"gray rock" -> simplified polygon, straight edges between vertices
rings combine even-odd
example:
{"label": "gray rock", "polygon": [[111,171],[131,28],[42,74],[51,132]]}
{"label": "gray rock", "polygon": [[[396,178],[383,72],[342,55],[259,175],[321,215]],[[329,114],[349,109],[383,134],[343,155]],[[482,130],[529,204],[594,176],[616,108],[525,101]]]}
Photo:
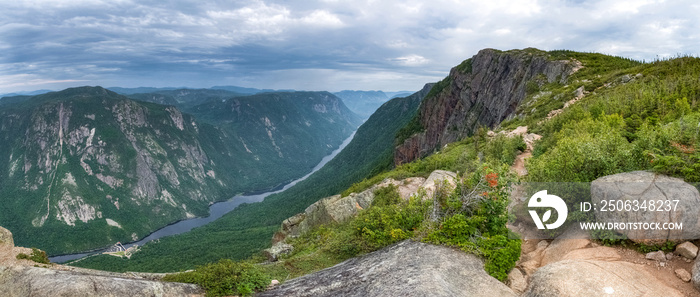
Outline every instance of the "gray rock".
{"label": "gray rock", "polygon": [[659,262],[665,262],[666,260],[666,256],[663,251],[657,251],[655,252],[650,252],[645,255],[645,258],[651,260],[655,260]]}
{"label": "gray rock", "polygon": [[452,248],[438,246],[407,240],[361,257],[351,259],[337,265],[306,276],[291,280],[272,290],[261,293],[255,296],[361,296],[365,297],[380,296],[399,296],[403,297],[424,296],[516,296],[513,291],[484,271],[482,261],[477,257]]}
{"label": "gray rock", "polygon": [[675,250],[677,254],[684,257],[688,259],[695,259],[698,253],[698,247],[692,243],[687,241],[683,243],[678,245]]}
{"label": "gray rock", "polygon": [[0,266],[0,296],[50,296],[81,297],[95,296],[106,297],[112,296],[116,297],[131,296],[203,296],[204,291],[195,285],[188,284],[161,282],[137,279],[121,278],[82,274],[70,271],[62,271],[33,267],[11,266]]}
{"label": "gray rock", "polygon": [[[697,215],[700,211],[700,194],[696,188],[680,179],[665,176],[643,171],[636,171],[602,177],[592,182],[591,187],[591,201],[596,205],[595,214],[598,222],[635,223],[682,223],[682,229],[668,230],[634,228],[616,229],[617,232],[638,243],[653,244],[659,244],[669,240],[678,242],[684,240],[700,239],[700,221]],[[602,211],[603,200],[630,200],[633,205],[647,205],[647,210],[641,209],[637,211]],[[661,203],[664,207],[664,211],[650,211],[650,203],[654,203],[654,207]],[[669,206],[670,211],[666,211],[665,207]]]}
{"label": "gray rock", "polygon": [[421,186],[426,192],[425,198],[432,199],[437,189],[444,186],[447,187],[443,190],[450,192],[456,187],[456,173],[448,171],[442,170],[434,170]]}
{"label": "gray rock", "polygon": [[591,260],[565,260],[542,267],[532,276],[528,289],[523,296],[528,297],[540,297],[597,296],[684,296],[679,291],[668,286],[646,270],[645,266],[624,262],[611,262]]}
{"label": "gray rock", "polygon": [[0,248],[3,247],[10,247],[10,248],[14,247],[14,243],[12,233],[8,230],[2,227],[0,227]]}
{"label": "gray rock", "polygon": [[263,254],[267,257],[269,261],[273,262],[278,260],[280,255],[287,254],[289,253],[293,250],[293,246],[284,242],[280,242],[276,243],[271,247],[267,249],[263,250]]}
{"label": "gray rock", "polygon": [[695,288],[696,289],[700,291],[700,258],[696,258],[695,262],[693,264],[691,272],[692,274],[692,280],[691,278],[692,283]]}
{"label": "gray rock", "polygon": [[621,77],[620,76],[620,81],[623,83],[627,83],[631,81],[632,79],[632,77],[628,74],[626,74]]}

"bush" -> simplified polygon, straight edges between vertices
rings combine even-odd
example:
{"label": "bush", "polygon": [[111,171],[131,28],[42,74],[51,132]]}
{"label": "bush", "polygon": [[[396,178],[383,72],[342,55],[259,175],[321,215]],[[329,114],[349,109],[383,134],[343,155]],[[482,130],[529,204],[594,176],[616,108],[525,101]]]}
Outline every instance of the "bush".
{"label": "bush", "polygon": [[485,166],[465,180],[462,186],[457,188],[454,194],[446,199],[444,204],[439,205],[445,215],[437,227],[433,228],[422,240],[426,242],[449,245],[458,247],[464,251],[485,257],[485,270],[492,276],[502,281],[506,279],[507,275],[514,266],[520,255],[521,241],[505,227],[508,219],[507,206],[510,193],[510,184],[508,176],[508,166],[504,165],[493,170]]}
{"label": "bush", "polygon": [[28,254],[21,253],[16,256],[16,258],[21,260],[22,259],[30,260],[38,263],[45,264],[49,264],[50,262],[49,258],[45,252],[36,248],[32,248],[32,252],[31,255],[26,255]]}
{"label": "bush", "polygon": [[642,156],[634,156],[632,146],[623,135],[624,122],[618,115],[610,115],[597,120],[591,118],[569,125],[555,136],[557,139],[553,146],[537,157],[528,160],[528,180],[540,182],[560,182],[564,181],[577,182],[589,182],[599,177],[632,170],[638,167],[638,161]]}
{"label": "bush", "polygon": [[397,242],[403,240],[413,237],[413,231],[419,228],[426,216],[430,205],[430,201],[423,201],[419,198],[413,197],[407,201],[403,201],[400,197],[395,186],[391,185],[374,191],[376,196],[372,203],[372,207],[361,212],[353,222],[355,234],[361,241],[363,245],[362,249],[366,252],[373,251]]}
{"label": "bush", "polygon": [[252,264],[243,262],[237,262],[227,259],[223,259],[218,262],[205,265],[198,268],[195,271],[169,275],[163,278],[164,281],[191,283],[197,284],[203,287],[206,291],[208,296],[219,296],[238,295],[245,296],[250,295],[256,291],[261,291],[268,287],[271,280],[269,276],[263,273],[261,269]]}

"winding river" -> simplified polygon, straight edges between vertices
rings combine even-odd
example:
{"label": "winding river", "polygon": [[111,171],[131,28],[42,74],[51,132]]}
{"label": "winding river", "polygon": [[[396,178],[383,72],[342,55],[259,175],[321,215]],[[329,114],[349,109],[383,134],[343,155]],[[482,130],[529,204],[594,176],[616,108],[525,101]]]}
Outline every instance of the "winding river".
{"label": "winding river", "polygon": [[[142,246],[146,243],[164,237],[188,232],[194,228],[206,225],[221,217],[234,209],[241,204],[246,203],[261,202],[267,196],[285,191],[299,182],[304,180],[320,169],[346,147],[354,137],[354,131],[339,147],[330,154],[324,157],[319,164],[314,167],[310,173],[285,185],[281,188],[267,192],[248,195],[243,195],[235,196],[229,200],[215,203],[209,206],[209,211],[210,215],[207,217],[189,219],[180,221],[157,230],[139,241],[123,245],[126,249],[134,245]],[[56,256],[50,257],[50,261],[56,263],[62,263],[101,253],[109,250],[107,249],[101,249],[88,252]]]}

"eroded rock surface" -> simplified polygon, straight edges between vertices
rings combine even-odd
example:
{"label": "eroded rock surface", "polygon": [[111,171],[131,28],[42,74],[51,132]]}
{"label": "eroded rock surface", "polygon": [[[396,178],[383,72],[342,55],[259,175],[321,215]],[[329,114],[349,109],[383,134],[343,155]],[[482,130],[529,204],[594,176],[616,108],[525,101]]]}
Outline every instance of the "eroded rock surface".
{"label": "eroded rock surface", "polygon": [[0,296],[63,296],[67,297],[90,296],[112,296],[116,297],[129,296],[203,296],[203,290],[194,285],[188,284],[160,282],[146,280],[110,277],[84,274],[68,271],[64,271],[26,266],[0,266]]}
{"label": "eroded rock surface", "polygon": [[483,262],[477,257],[449,247],[438,246],[407,240],[364,256],[351,259],[337,265],[306,276],[291,280],[272,290],[261,293],[256,296],[360,296],[364,297],[381,296],[400,296],[404,297],[417,296],[473,296],[517,296],[511,289],[486,273],[483,268]]}

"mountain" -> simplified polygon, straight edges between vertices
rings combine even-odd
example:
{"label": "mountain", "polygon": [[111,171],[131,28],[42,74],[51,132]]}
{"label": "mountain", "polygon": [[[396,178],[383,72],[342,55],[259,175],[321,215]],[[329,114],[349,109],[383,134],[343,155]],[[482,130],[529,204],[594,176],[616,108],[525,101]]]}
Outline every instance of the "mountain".
{"label": "mountain", "polygon": [[410,95],[414,92],[410,91],[399,91],[395,92],[384,92],[388,98],[389,97],[391,99],[399,97],[405,97]]}
{"label": "mountain", "polygon": [[359,119],[345,107],[340,99],[328,93],[312,93],[271,95],[270,99],[252,98],[231,99],[198,109],[199,115],[214,114],[222,121],[201,121],[175,107],[136,101],[99,87],[81,87],[26,98],[0,107],[0,169],[0,217],[0,224],[13,231],[17,242],[26,246],[37,246],[52,254],[80,251],[112,244],[117,241],[132,241],[175,221],[190,217],[207,215],[209,203],[231,197],[236,193],[274,188],[306,173],[349,135],[359,123]]}
{"label": "mountain", "polygon": [[450,74],[436,85],[428,99],[421,107],[417,116],[414,134],[401,142],[395,151],[395,164],[400,164],[409,162],[427,155],[443,145],[456,141],[470,135],[480,127],[492,128],[513,114],[526,95],[529,87],[555,83],[565,83],[567,79],[580,64],[570,60],[551,60],[546,53],[534,49],[503,51],[486,49],[461,64],[451,69]]}
{"label": "mountain", "polygon": [[31,96],[43,94],[45,93],[52,92],[52,90],[42,89],[41,90],[29,91],[14,92],[12,93],[0,94],[0,98],[4,97],[23,96]]}
{"label": "mountain", "polygon": [[389,100],[389,98],[383,91],[362,91],[344,90],[333,94],[342,99],[348,108],[365,119],[370,117],[377,109],[380,106],[385,102]]}
{"label": "mountain", "polygon": [[182,89],[184,88],[166,87],[161,88],[151,87],[141,87],[133,88],[113,87],[109,87],[105,89],[107,89],[114,92],[119,94],[126,95],[141,93],[154,93],[162,91],[169,91],[178,89]]}
{"label": "mountain", "polygon": [[215,87],[211,87],[211,89],[215,89],[224,90],[230,91],[238,93],[251,95],[253,94],[269,92],[293,92],[296,90],[288,89],[277,90],[269,89],[260,89],[243,87],[233,86],[213,86]]}
{"label": "mountain", "polygon": [[137,93],[127,94],[126,96],[133,99],[161,104],[174,105],[181,109],[186,110],[191,107],[210,101],[220,101],[235,97],[244,96],[245,94],[224,90],[212,89],[175,89],[173,90],[157,90],[146,93]]}
{"label": "mountain", "polygon": [[[366,121],[359,127],[354,137],[347,147],[321,169],[302,182],[281,193],[269,196],[263,202],[240,206],[216,221],[187,233],[165,238],[146,244],[142,250],[127,261],[108,256],[98,256],[88,258],[74,264],[84,267],[122,271],[170,271],[188,269],[223,257],[241,259],[267,247],[271,237],[284,219],[304,210],[307,206],[324,197],[341,192],[351,185],[392,166],[395,134],[413,118],[421,101],[433,85],[428,83],[422,90],[405,98],[395,98],[385,103]],[[180,257],[181,261],[172,261],[173,257]]]}

